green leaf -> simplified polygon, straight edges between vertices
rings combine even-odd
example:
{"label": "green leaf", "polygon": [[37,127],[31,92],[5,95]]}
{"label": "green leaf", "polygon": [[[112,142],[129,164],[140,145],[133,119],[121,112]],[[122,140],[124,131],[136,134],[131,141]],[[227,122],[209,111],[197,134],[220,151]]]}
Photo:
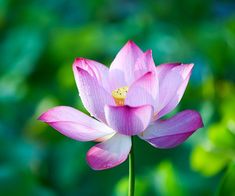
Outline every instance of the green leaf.
{"label": "green leaf", "polygon": [[183,188],[183,184],[181,184],[182,180],[180,180],[171,162],[167,161],[165,161],[161,163],[160,164],[157,168],[155,173],[154,174],[154,178],[153,180],[156,192],[157,192],[157,195],[170,196],[178,196],[185,195],[184,189]]}
{"label": "green leaf", "polygon": [[224,177],[221,182],[221,184],[218,191],[218,195],[221,196],[227,195],[228,196],[235,196],[234,181],[235,183],[235,163],[231,163],[231,164],[226,173]]}
{"label": "green leaf", "polygon": [[27,87],[28,84],[23,83],[29,75],[33,72],[43,50],[44,46],[44,42],[41,35],[38,31],[34,30],[30,30],[23,27],[14,29],[8,33],[6,38],[0,46],[0,92],[1,90],[0,97],[0,101],[8,102],[19,99],[26,93]]}
{"label": "green leaf", "polygon": [[209,129],[209,132],[208,132],[210,140],[211,140],[213,144],[214,144],[222,149],[234,149],[235,147],[235,135],[229,130],[227,126],[230,125],[226,122],[224,123],[220,123],[212,125]]}
{"label": "green leaf", "polygon": [[[138,196],[149,195],[146,193],[149,188],[148,185],[147,181],[146,181],[141,178],[136,178],[135,183],[135,196]],[[114,195],[117,196],[126,196],[128,192],[128,179],[129,181],[128,177],[124,177],[126,178],[122,178],[117,184],[114,191]]]}
{"label": "green leaf", "polygon": [[216,174],[224,168],[227,163],[228,159],[227,157],[223,155],[223,151],[221,154],[221,151],[217,151],[214,149],[209,148],[209,149],[206,148],[201,146],[197,146],[193,151],[191,155],[191,165],[192,169],[201,173],[206,176],[212,176]]}

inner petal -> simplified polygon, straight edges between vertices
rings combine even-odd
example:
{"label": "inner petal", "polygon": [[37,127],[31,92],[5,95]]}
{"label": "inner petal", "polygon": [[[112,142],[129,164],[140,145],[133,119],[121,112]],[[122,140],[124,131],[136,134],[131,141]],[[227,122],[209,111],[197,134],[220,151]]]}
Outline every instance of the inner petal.
{"label": "inner petal", "polygon": [[112,91],[112,95],[115,101],[116,105],[121,106],[123,106],[125,104],[125,100],[128,90],[128,86],[123,86],[125,87],[118,88]]}

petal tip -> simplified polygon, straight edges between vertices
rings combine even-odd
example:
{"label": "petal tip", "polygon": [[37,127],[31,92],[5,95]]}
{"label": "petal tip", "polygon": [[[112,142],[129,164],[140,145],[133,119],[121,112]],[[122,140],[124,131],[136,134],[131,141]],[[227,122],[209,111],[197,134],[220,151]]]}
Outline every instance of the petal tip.
{"label": "petal tip", "polygon": [[128,41],[125,45],[130,47],[133,48],[138,48],[139,49],[138,45],[132,40],[128,40]]}
{"label": "petal tip", "polygon": [[131,44],[129,45],[135,44],[136,45],[133,40],[128,40],[127,44]]}
{"label": "petal tip", "polygon": [[100,167],[95,164],[92,160],[92,156],[90,152],[90,149],[87,153],[86,157],[86,161],[87,163],[93,170],[98,171],[102,170],[109,169],[108,167]]}
{"label": "petal tip", "polygon": [[76,66],[79,64],[77,63],[81,63],[79,62],[86,60],[82,57],[79,57],[75,58],[73,65]]}
{"label": "petal tip", "polygon": [[84,69],[88,64],[88,59],[81,57],[77,57],[77,59],[76,57],[72,66],[74,70],[78,69],[79,68],[84,70]]}
{"label": "petal tip", "polygon": [[188,113],[187,112],[191,113],[192,117],[194,115],[195,122],[194,122],[196,125],[195,129],[192,131],[194,132],[198,130],[199,129],[204,127],[204,125],[201,115],[198,111],[192,110],[185,110],[184,113]]}
{"label": "petal tip", "polygon": [[122,163],[126,160],[128,155],[125,157],[116,162],[116,161],[112,163],[111,164],[112,160],[111,162],[110,160],[108,164],[105,160],[103,163],[103,160],[99,160],[99,157],[95,155],[94,155],[96,150],[96,146],[93,147],[87,152],[86,159],[87,164],[94,170],[98,171],[103,170],[110,169],[115,167],[121,164]]}
{"label": "petal tip", "polygon": [[187,66],[187,67],[190,71],[191,72],[194,66],[194,63],[190,63],[185,65]]}
{"label": "petal tip", "polygon": [[152,55],[152,51],[153,50],[149,49],[144,53],[147,55],[153,56]]}
{"label": "petal tip", "polygon": [[[145,130],[144,136],[140,136],[141,140],[142,138],[147,141],[152,145],[158,148],[172,148],[177,146],[184,142],[187,139],[195,132],[199,129],[203,127],[203,124],[201,116],[199,112],[192,110],[186,110],[184,111],[179,113],[169,119],[155,121],[155,123],[154,124],[150,126],[148,130]],[[159,131],[154,131],[157,130]]]}
{"label": "petal tip", "polygon": [[58,107],[52,108],[41,114],[37,119],[38,120],[42,122],[48,123],[54,120],[51,120],[52,114],[55,108],[56,109],[60,107],[59,105]]}
{"label": "petal tip", "polygon": [[88,151],[86,155],[86,161],[89,166],[94,170],[98,170],[96,171],[101,170],[103,170],[97,167],[95,167],[95,166],[92,162],[91,154],[91,150],[92,148],[89,150]]}
{"label": "petal tip", "polygon": [[199,122],[199,128],[203,128],[204,126],[203,120],[200,113],[198,112],[197,111]]}
{"label": "petal tip", "polygon": [[45,112],[41,114],[37,119],[38,120],[42,122],[47,122],[47,113],[49,112]]}
{"label": "petal tip", "polygon": [[43,118],[44,114],[45,113],[42,114],[36,119],[43,122],[44,120],[43,121],[44,117]]}

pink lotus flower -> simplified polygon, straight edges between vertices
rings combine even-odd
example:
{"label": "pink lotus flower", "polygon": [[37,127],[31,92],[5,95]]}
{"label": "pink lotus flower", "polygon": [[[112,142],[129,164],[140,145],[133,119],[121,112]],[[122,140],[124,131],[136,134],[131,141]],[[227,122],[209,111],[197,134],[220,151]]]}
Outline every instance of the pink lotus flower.
{"label": "pink lotus flower", "polygon": [[61,106],[50,109],[39,117],[39,120],[47,123],[61,133],[73,139],[80,141],[101,141],[88,151],[87,156],[87,162],[94,170],[101,170],[111,168],[120,164],[126,160],[132,145],[131,136],[137,135],[155,147],[160,148],[172,148],[182,143],[199,128],[203,126],[202,120],[198,112],[191,110],[186,110],[181,112],[169,119],[165,120],[159,118],[172,111],[177,106],[183,95],[189,80],[193,66],[193,64],[170,63],[160,65],[156,67],[153,60],[151,49],[143,53],[136,44],[130,41],[120,50],[109,69],[105,66],[95,61],[82,58],[77,58],[73,65],[73,71],[81,99],[85,107],[94,118],[92,118],[81,112],[71,107],[65,106]]}

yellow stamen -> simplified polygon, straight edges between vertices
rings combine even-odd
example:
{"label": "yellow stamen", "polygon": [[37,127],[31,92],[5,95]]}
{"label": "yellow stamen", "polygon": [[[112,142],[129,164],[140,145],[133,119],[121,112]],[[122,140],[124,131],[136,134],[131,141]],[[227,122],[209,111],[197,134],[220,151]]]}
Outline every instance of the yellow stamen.
{"label": "yellow stamen", "polygon": [[125,104],[125,100],[128,90],[128,86],[123,86],[125,87],[122,87],[112,91],[112,95],[115,101],[116,105],[121,106],[123,106]]}

